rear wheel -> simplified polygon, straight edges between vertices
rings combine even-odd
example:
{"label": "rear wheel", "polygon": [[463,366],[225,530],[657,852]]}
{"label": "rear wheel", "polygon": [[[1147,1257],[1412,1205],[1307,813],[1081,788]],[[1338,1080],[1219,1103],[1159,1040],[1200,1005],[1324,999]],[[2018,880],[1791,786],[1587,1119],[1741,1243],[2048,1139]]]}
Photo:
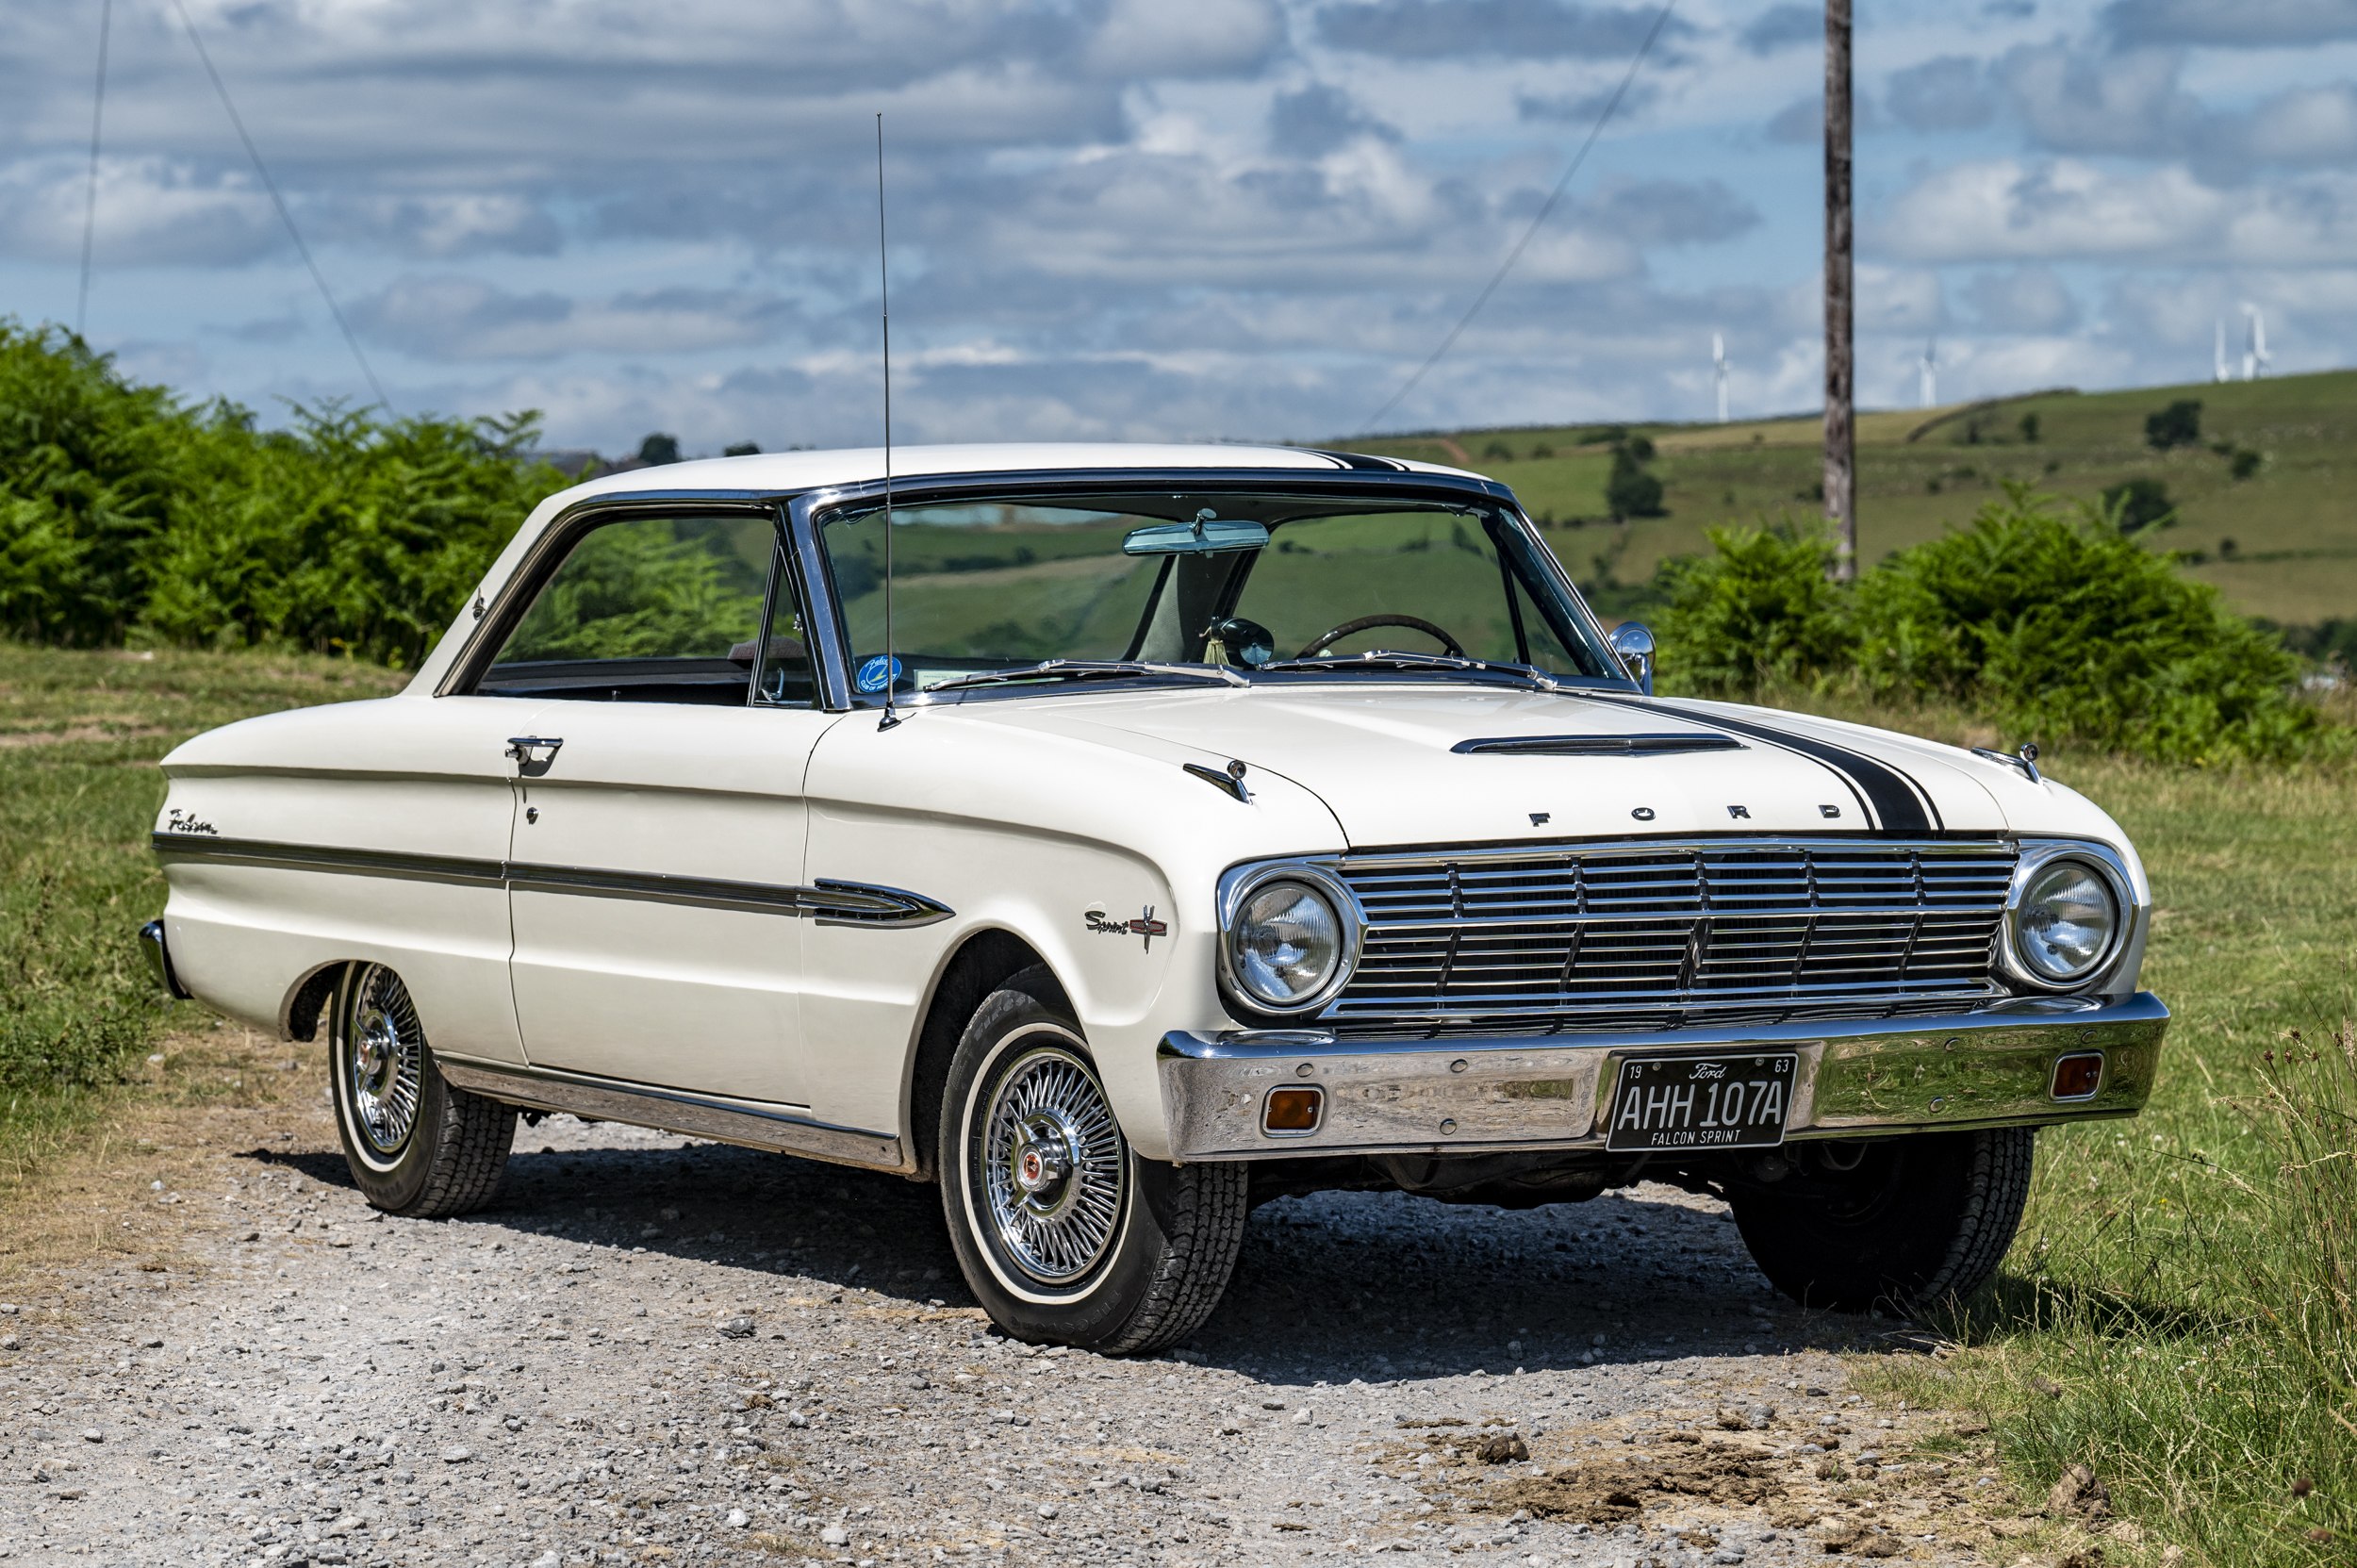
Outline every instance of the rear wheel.
{"label": "rear wheel", "polygon": [[513,1142],[517,1110],[449,1085],[438,1071],[407,988],[398,974],[381,964],[348,965],[331,1001],[329,1041],[331,1087],[339,1135],[352,1175],[372,1207],[412,1217],[445,1217],[480,1210],[495,1197]]}
{"label": "rear wheel", "polygon": [[963,1274],[992,1319],[1013,1337],[1114,1354],[1164,1348],[1195,1331],[1211,1313],[1232,1272],[1248,1212],[1248,1167],[1242,1164],[1171,1165],[1141,1160],[1122,1136],[1078,1025],[1046,969],[1031,969],[983,999],[960,1040],[943,1097],[938,1147],[944,1212]]}
{"label": "rear wheel", "polygon": [[1800,1169],[1778,1184],[1739,1187],[1731,1197],[1736,1221],[1751,1254],[1779,1291],[1806,1306],[1858,1312],[1878,1309],[1905,1312],[1974,1295],[1992,1279],[2019,1227],[2031,1179],[2035,1129],[2018,1128],[1918,1135],[1879,1141],[1793,1145]]}

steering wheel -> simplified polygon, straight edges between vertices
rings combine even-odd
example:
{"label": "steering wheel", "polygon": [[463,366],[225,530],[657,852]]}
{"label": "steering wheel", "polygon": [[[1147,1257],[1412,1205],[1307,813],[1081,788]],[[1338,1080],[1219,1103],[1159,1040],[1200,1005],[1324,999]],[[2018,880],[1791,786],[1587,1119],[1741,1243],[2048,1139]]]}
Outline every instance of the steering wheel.
{"label": "steering wheel", "polygon": [[1440,641],[1451,656],[1461,658],[1468,656],[1460,643],[1444,629],[1429,621],[1411,616],[1393,614],[1380,614],[1350,620],[1325,633],[1303,649],[1296,658],[1310,658],[1324,652],[1331,644],[1358,632],[1379,626],[1399,626],[1419,631]]}

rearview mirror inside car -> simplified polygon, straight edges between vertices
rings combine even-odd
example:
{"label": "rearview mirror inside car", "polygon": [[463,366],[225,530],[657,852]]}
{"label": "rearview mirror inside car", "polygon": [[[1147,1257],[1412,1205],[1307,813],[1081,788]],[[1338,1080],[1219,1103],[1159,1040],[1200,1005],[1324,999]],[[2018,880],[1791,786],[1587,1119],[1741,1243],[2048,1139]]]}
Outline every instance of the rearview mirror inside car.
{"label": "rearview mirror inside car", "polygon": [[1257,521],[1217,519],[1206,512],[1192,521],[1152,525],[1131,531],[1124,537],[1123,553],[1132,555],[1183,555],[1246,551],[1264,548],[1271,538],[1267,527]]}

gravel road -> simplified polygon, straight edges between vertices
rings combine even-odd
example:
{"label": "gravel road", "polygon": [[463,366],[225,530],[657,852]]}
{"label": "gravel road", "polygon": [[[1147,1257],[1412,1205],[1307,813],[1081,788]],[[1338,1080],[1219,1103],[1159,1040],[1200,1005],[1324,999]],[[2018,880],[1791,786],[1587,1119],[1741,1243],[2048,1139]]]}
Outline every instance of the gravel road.
{"label": "gravel road", "polygon": [[20,1276],[0,1316],[0,1559],[134,1564],[535,1564],[797,1557],[859,1568],[950,1562],[1048,1568],[1181,1568],[1394,1553],[1547,1568],[1821,1561],[1827,1552],[1961,1563],[1990,1545],[1970,1504],[2002,1497],[1982,1448],[1955,1415],[1868,1407],[1828,1349],[1894,1325],[1804,1318],[1768,1290],[1718,1206],[1649,1184],[1581,1204],[1512,1213],[1361,1194],[1280,1200],[1257,1211],[1233,1289],[1195,1344],[1167,1359],[1123,1361],[1019,1346],[992,1330],[960,1283],[930,1186],[562,1116],[522,1128],[499,1206],[461,1222],[389,1220],[363,1205],[307,1089],[302,1105],[243,1113],[135,1192],[140,1224],[172,1231],[167,1263],[76,1263]]}

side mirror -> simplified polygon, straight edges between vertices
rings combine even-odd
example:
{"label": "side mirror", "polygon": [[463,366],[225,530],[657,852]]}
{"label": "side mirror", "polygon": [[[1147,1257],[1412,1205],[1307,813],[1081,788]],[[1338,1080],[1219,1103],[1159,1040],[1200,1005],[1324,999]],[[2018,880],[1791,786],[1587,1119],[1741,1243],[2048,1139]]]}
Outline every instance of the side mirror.
{"label": "side mirror", "polygon": [[1631,679],[1636,681],[1643,694],[1650,697],[1654,694],[1656,643],[1650,630],[1640,622],[1627,621],[1615,628],[1607,636],[1608,645],[1627,668]]}

